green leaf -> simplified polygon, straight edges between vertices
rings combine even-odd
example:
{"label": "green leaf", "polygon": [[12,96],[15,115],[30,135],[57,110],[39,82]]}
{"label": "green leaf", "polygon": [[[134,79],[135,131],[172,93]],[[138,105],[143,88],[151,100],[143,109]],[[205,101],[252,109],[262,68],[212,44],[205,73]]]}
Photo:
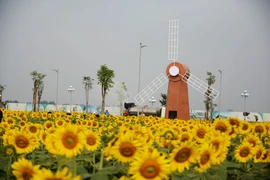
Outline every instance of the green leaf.
{"label": "green leaf", "polygon": [[94,180],[109,180],[108,176],[106,174],[99,171],[97,174],[92,175],[91,179]]}
{"label": "green leaf", "polygon": [[83,166],[77,166],[77,173],[78,175],[83,174],[87,174],[88,173],[87,169]]}

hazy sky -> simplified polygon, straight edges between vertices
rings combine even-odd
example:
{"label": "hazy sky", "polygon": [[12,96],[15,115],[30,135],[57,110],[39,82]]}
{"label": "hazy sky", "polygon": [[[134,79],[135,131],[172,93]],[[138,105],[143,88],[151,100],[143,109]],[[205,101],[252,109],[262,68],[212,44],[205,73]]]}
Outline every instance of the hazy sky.
{"label": "hazy sky", "polygon": [[[82,76],[90,76],[95,79],[94,88],[90,92],[90,105],[101,105],[101,88],[97,83],[97,72],[101,65],[105,64],[115,72],[114,82],[125,82],[128,89],[128,102],[134,102],[134,97],[138,92],[139,46],[140,42],[149,46],[142,49],[141,84],[141,89],[146,86],[161,73],[165,73],[166,67],[171,62],[167,60],[168,32],[168,21],[172,19],[178,19],[180,24],[179,31],[179,62],[187,65],[190,69],[192,74],[205,81],[207,77],[206,72],[210,70],[216,77],[215,89],[219,90],[220,84],[220,74],[217,70],[222,69],[221,110],[244,111],[244,100],[240,94],[246,89],[250,95],[247,99],[246,104],[247,111],[270,112],[270,5],[270,1],[236,0],[226,0],[222,1],[210,0],[195,1],[191,0],[160,1],[156,0],[116,1],[103,0],[95,1],[86,0],[72,1],[68,0],[60,1],[49,0],[45,1],[37,0],[0,0],[0,84],[7,86],[3,94],[3,100],[17,100],[23,102],[31,102],[33,83],[29,72],[36,70],[47,75],[44,81],[45,85],[42,100],[55,101],[56,97],[56,73],[52,69],[59,69],[59,103],[69,103],[69,94],[67,89],[71,84],[75,89],[73,96],[73,103],[85,104],[85,97],[82,82]],[[204,109],[204,95],[189,86],[190,109]],[[106,98],[106,105],[119,105],[115,96],[115,90],[111,89]],[[167,93],[167,84],[153,95],[158,100],[161,93]]]}

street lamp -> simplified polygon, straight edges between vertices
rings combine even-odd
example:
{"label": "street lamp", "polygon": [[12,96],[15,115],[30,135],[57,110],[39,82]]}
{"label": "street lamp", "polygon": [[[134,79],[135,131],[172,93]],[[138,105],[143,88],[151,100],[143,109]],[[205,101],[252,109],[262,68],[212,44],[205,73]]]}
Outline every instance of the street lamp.
{"label": "street lamp", "polygon": [[221,92],[222,78],[222,70],[218,70],[220,74],[220,89],[219,102],[219,118],[220,120],[220,116],[221,104]]}
{"label": "street lamp", "polygon": [[149,101],[152,105],[153,108],[153,104],[157,101],[153,98],[155,97],[151,97],[151,99],[149,99]]}
{"label": "street lamp", "polygon": [[58,85],[59,73],[59,69],[53,69],[53,72],[54,70],[57,74],[57,83],[56,96],[56,110],[57,112],[58,98]]}
{"label": "street lamp", "polygon": [[[246,114],[245,111],[246,113],[246,98],[249,97],[249,93],[247,93],[247,90],[244,90],[243,94],[242,92],[241,95],[244,99],[244,114]],[[245,115],[244,116],[244,121],[245,119]]]}
{"label": "street lamp", "polygon": [[[140,92],[140,81],[141,67],[141,49],[145,47],[147,47],[147,45],[142,45],[142,43],[140,43],[140,48],[139,63],[139,70],[138,85],[138,95]],[[137,116],[139,116],[139,105],[137,105]]]}
{"label": "street lamp", "polygon": [[72,101],[72,92],[76,91],[75,90],[71,85],[68,89],[68,92],[70,92],[70,114],[72,111],[71,107]]}

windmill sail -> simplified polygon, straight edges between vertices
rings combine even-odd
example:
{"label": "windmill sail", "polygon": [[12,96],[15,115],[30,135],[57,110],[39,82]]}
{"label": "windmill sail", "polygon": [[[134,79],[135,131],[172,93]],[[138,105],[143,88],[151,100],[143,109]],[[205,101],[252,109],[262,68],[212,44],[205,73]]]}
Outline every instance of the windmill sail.
{"label": "windmill sail", "polygon": [[212,100],[215,101],[219,94],[219,91],[218,91],[210,86],[206,83],[189,72],[187,70],[184,75],[183,77],[182,75],[182,81],[186,82],[188,85],[194,88],[203,94],[207,96]]}
{"label": "windmill sail", "polygon": [[178,40],[179,24],[179,20],[170,20],[169,23],[169,29],[168,46],[168,60],[174,61],[178,60]]}
{"label": "windmill sail", "polygon": [[134,97],[135,101],[138,105],[140,105],[147,99],[163,85],[168,80],[166,76],[162,73],[158,76],[146,87],[138,94]]}

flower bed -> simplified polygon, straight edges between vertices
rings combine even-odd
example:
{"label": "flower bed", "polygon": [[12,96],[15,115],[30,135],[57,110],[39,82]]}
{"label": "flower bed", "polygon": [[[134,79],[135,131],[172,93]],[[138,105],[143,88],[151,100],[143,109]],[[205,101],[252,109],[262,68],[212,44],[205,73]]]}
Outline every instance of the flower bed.
{"label": "flower bed", "polygon": [[171,120],[157,117],[113,116],[99,116],[74,113],[70,115],[60,112],[27,112],[2,110],[5,114],[0,126],[0,151],[0,176],[9,179],[135,179],[212,179],[269,179],[270,170],[270,127],[269,123],[250,123],[234,118],[223,120],[216,119],[213,123],[205,120]]}

